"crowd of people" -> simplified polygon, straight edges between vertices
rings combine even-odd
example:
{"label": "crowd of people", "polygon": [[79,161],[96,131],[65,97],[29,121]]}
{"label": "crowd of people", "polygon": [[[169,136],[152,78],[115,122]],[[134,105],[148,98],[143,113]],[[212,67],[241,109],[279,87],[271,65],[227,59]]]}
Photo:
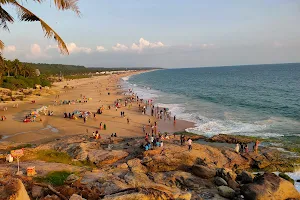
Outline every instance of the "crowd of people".
{"label": "crowd of people", "polygon": [[[246,143],[236,143],[235,150],[236,153],[249,153],[250,149],[249,151],[249,145]],[[256,140],[253,146],[253,152],[257,153],[258,151],[258,147],[260,143],[259,140]]]}

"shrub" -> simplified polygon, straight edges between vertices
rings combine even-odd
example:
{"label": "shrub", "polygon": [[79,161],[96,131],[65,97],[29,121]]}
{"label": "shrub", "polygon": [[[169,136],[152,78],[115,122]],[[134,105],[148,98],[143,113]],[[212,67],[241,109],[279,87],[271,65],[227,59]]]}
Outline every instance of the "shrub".
{"label": "shrub", "polygon": [[292,183],[293,184],[294,184],[294,180],[287,175],[288,174],[283,173],[279,173],[279,177],[280,177]]}
{"label": "shrub", "polygon": [[66,171],[54,171],[49,173],[44,177],[42,177],[36,178],[37,181],[42,182],[46,182],[51,184],[55,186],[59,186],[63,185],[67,177],[73,173]]}

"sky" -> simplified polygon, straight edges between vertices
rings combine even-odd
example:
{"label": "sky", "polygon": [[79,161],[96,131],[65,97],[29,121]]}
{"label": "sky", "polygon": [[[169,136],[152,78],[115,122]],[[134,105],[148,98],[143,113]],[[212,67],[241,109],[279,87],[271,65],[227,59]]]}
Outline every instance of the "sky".
{"label": "sky", "polygon": [[231,0],[135,0],[79,0],[78,4],[82,15],[78,17],[73,11],[59,11],[55,8],[53,0],[49,0],[41,4],[30,1],[23,1],[23,5],[45,21],[62,37],[69,49],[70,55],[66,56],[59,53],[55,40],[46,39],[38,21],[33,23],[18,21],[15,9],[9,6],[4,6],[16,19],[14,24],[9,24],[10,32],[0,30],[0,36],[6,47],[3,55],[8,59],[17,58],[22,61],[30,62],[56,63],[82,65],[89,67],[152,67],[175,68],[221,66],[236,65],[282,63],[300,62],[300,0],[253,0],[249,1]]}

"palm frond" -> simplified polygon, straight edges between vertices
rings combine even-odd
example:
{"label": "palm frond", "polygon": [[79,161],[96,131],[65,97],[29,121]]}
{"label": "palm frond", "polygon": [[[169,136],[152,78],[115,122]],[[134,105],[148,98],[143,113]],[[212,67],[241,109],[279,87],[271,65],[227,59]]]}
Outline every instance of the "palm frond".
{"label": "palm frond", "polygon": [[[78,0],[53,0],[56,7],[60,10],[71,10],[75,12],[79,17],[81,13],[80,13],[78,5],[77,7]],[[41,3],[45,0],[32,0],[39,3]],[[5,0],[8,1],[10,0]]]}
{"label": "palm frond", "polygon": [[0,41],[0,65],[4,64],[3,63],[3,58],[2,53],[4,49],[4,47],[5,47],[3,42],[2,41],[1,39]]}
{"label": "palm frond", "polygon": [[[61,10],[71,10],[75,12],[79,17],[80,15],[80,13],[78,5],[77,7],[78,0],[54,0],[54,2],[57,8]],[[39,1],[41,0],[37,0]]]}
{"label": "palm frond", "polygon": [[0,0],[0,4],[8,4],[12,2],[12,0]]}
{"label": "palm frond", "polygon": [[0,41],[0,51],[3,51],[4,47],[5,47],[3,42],[2,41],[1,39]]}
{"label": "palm frond", "polygon": [[25,21],[33,22],[35,21],[39,21],[45,34],[45,37],[50,38],[52,38],[57,41],[58,45],[59,48],[62,54],[69,54],[68,50],[66,45],[62,39],[47,23],[37,16],[30,11],[26,8],[19,4],[18,2],[14,1],[13,5],[14,4],[18,9],[18,12],[20,20]]}
{"label": "palm frond", "polygon": [[2,7],[0,3],[0,28],[2,28],[6,30],[9,30],[8,25],[7,27],[7,22],[13,23],[14,21],[13,17],[5,10]]}

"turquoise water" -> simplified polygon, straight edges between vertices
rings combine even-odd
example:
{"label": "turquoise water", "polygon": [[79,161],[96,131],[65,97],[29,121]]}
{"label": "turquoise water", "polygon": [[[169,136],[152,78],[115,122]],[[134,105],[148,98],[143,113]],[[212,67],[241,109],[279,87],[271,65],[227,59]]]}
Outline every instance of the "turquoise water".
{"label": "turquoise water", "polygon": [[141,74],[130,78],[129,82],[136,92],[145,98],[153,98],[158,103],[170,108],[173,113],[179,118],[195,122],[197,127],[189,130],[189,131],[210,136],[221,133],[259,136],[268,137],[285,137],[283,139],[299,141],[300,131],[300,64],[279,64],[277,65],[267,65],[247,66],[225,67],[181,69],[170,69]]}
{"label": "turquoise water", "polygon": [[162,106],[168,107],[177,118],[192,121],[196,123],[196,127],[188,129],[188,131],[209,136],[222,133],[227,134],[232,134],[278,138],[287,141],[300,143],[300,64],[277,64],[273,65],[238,66],[222,67],[197,68],[181,69],[172,69],[160,70],[141,74],[124,79],[125,83],[125,87],[132,88],[141,98],[152,99]]}

